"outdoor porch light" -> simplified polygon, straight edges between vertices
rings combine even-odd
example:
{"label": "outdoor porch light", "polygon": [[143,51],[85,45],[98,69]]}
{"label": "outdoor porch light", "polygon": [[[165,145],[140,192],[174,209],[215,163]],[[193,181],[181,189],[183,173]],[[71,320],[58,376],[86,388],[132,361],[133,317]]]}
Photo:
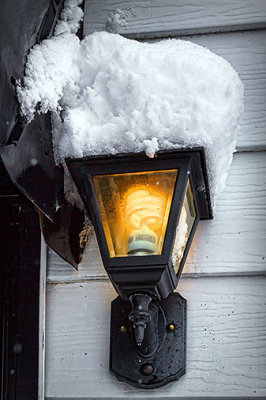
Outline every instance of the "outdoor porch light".
{"label": "outdoor porch light", "polygon": [[[186,300],[177,293],[173,293],[179,279],[199,220],[212,218],[204,152],[202,148],[190,150],[159,152],[156,158],[152,159],[143,154],[132,154],[67,160],[67,164],[89,214],[94,226],[104,266],[119,296],[112,302],[111,321],[110,370],[121,380],[141,388],[155,388],[178,379],[185,373],[186,311]],[[172,254],[174,245],[176,258],[173,265]]]}

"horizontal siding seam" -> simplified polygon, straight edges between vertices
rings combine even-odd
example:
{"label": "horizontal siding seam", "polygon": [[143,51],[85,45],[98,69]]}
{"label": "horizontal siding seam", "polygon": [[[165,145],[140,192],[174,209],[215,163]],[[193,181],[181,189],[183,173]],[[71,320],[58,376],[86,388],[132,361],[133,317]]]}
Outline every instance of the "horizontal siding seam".
{"label": "horizontal siding seam", "polygon": [[[259,147],[253,146],[255,147],[250,146],[246,146],[240,147],[242,146],[236,146],[236,150],[234,154],[249,153],[257,153],[266,152],[266,146],[257,146]],[[265,135],[266,137],[266,133],[265,131]]]}
{"label": "horizontal siding seam", "polygon": [[[44,400],[123,400],[127,397],[108,396],[108,397],[97,396],[89,397],[56,397],[52,396],[54,397],[45,397]],[[251,399],[258,400],[265,400],[265,396],[254,397],[252,396],[245,397],[241,396],[231,397],[233,396],[225,397],[221,397],[211,396],[206,399],[211,400],[253,400]],[[203,396],[198,397],[182,396],[183,397],[171,396],[166,396],[162,397],[154,397],[155,400],[203,400],[207,398],[205,397],[201,397]],[[150,400],[151,398],[152,397],[148,397],[138,396],[139,397],[135,397],[132,399],[143,400]]]}
{"label": "horizontal siding seam", "polygon": [[199,28],[176,31],[166,31],[130,33],[120,33],[120,35],[129,39],[133,39],[138,41],[157,40],[173,39],[185,36],[205,36],[210,34],[215,35],[235,33],[255,32],[260,31],[266,29],[266,23],[257,23],[259,24],[244,25],[237,27],[233,30],[232,26],[214,27]]}
{"label": "horizontal siding seam", "polygon": [[[213,278],[235,278],[239,277],[243,278],[266,277],[266,272],[261,271],[257,272],[253,272],[233,273],[209,273],[187,274],[183,274],[180,279],[192,279]],[[100,276],[94,276],[85,278],[77,279],[51,279],[47,278],[47,284],[53,285],[58,284],[73,284],[73,283],[77,284],[82,283],[97,282],[101,281],[105,282],[110,280],[107,276],[102,275]]]}

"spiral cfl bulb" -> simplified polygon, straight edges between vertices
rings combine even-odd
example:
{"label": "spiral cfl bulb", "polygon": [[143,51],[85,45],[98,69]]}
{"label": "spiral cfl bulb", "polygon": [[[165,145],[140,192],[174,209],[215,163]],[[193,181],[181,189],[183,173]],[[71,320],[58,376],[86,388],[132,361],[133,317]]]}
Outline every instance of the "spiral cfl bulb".
{"label": "spiral cfl bulb", "polygon": [[131,230],[128,239],[128,254],[132,254],[141,253],[145,254],[150,253],[152,254],[156,252],[158,238],[156,233],[151,228],[155,228],[162,222],[165,202],[161,196],[152,194],[146,189],[137,189],[129,194],[126,199],[125,216],[126,223]]}

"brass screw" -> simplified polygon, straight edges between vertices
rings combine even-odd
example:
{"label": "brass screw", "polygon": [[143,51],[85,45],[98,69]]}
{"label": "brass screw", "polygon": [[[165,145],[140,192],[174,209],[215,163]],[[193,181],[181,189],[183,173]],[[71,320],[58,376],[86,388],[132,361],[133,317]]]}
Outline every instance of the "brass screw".
{"label": "brass screw", "polygon": [[120,331],[121,333],[125,333],[126,331],[126,327],[122,325],[120,328]]}
{"label": "brass screw", "polygon": [[170,331],[174,331],[175,329],[175,325],[173,324],[169,324],[168,327],[169,332]]}

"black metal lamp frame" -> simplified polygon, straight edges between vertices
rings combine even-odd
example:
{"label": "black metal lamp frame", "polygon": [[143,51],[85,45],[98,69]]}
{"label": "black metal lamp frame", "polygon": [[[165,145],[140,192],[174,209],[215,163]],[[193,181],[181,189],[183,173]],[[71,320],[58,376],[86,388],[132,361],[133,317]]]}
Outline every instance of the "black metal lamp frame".
{"label": "black metal lamp frame", "polygon": [[[81,159],[67,159],[66,162],[94,226],[104,266],[114,286],[120,297],[112,302],[111,342],[110,370],[121,380],[142,388],[153,388],[161,386],[172,380],[178,380],[185,372],[186,302],[178,293],[172,293],[177,286],[199,219],[212,219],[212,213],[206,167],[205,155],[202,147],[191,150],[183,150],[159,152],[156,158],[149,160],[145,154],[129,154],[125,155],[88,157]],[[166,230],[164,243],[161,255],[156,255],[121,257],[110,257],[92,177],[98,175],[162,170],[177,169],[178,173]],[[196,216],[177,275],[175,274],[171,259],[176,231],[189,179],[193,193]],[[165,350],[170,347],[174,350],[174,354]]]}

